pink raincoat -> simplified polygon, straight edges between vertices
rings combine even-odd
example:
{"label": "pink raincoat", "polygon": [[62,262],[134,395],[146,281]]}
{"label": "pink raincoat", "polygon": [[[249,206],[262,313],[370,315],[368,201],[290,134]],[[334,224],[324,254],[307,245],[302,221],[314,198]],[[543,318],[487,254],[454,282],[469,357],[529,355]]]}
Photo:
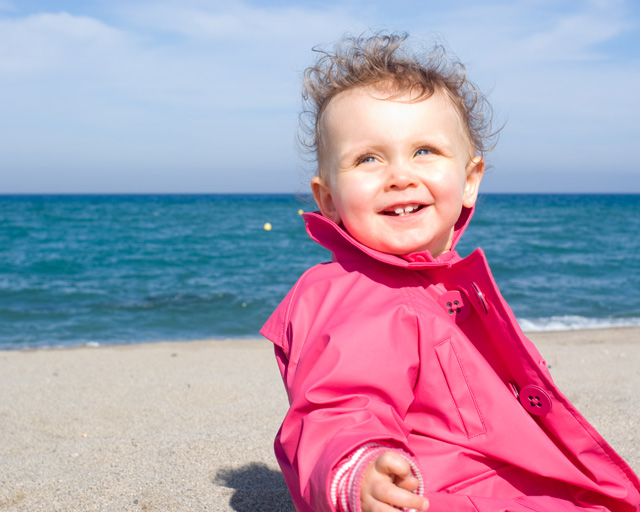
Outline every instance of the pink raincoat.
{"label": "pink raincoat", "polygon": [[[525,337],[495,284],[481,249],[462,259],[453,250],[435,259],[427,252],[401,257],[381,253],[361,245],[338,226],[318,214],[304,214],[310,236],[333,253],[333,261],[313,267],[302,276],[260,332],[273,342],[291,407],[274,442],[277,457],[297,511],[331,511],[330,486],[337,466],[358,447],[372,441],[400,448],[413,456],[420,469],[432,511],[464,512],[604,510],[634,512],[640,508],[640,480],[555,386],[544,361],[532,343]],[[469,222],[473,210],[464,209],[455,230],[454,246]]]}

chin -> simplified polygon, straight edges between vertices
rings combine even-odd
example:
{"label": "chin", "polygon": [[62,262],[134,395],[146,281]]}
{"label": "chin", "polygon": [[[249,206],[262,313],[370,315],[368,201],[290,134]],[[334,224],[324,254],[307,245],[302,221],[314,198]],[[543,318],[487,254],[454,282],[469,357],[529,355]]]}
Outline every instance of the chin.
{"label": "chin", "polygon": [[393,246],[386,246],[383,248],[377,249],[383,252],[389,254],[400,256],[406,255],[418,252],[422,252],[429,249],[425,249],[420,246],[395,245]]}
{"label": "chin", "polygon": [[405,255],[414,253],[419,252],[423,252],[429,250],[428,245],[420,242],[405,241],[400,243],[394,244],[388,247],[392,248],[392,253],[398,255]]}

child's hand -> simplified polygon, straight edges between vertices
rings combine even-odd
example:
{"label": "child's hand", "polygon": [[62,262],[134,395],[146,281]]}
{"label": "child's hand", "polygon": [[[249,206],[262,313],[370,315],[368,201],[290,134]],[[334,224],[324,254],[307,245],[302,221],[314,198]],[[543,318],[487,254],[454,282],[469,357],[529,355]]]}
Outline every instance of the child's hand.
{"label": "child's hand", "polygon": [[412,475],[410,463],[403,457],[392,451],[387,451],[376,457],[366,470],[362,480],[360,500],[362,512],[395,512],[397,508],[406,509],[427,510],[429,504],[427,499],[413,493],[419,486],[419,480]]}

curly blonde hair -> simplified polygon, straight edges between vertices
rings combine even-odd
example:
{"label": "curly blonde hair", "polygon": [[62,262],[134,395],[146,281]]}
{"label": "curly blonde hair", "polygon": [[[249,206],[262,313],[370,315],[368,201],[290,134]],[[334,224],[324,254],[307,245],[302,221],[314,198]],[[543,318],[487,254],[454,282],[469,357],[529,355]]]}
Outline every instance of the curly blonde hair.
{"label": "curly blonde hair", "polygon": [[409,36],[405,33],[377,33],[371,36],[347,36],[337,43],[332,52],[313,48],[320,54],[314,65],[306,69],[303,76],[302,92],[303,106],[300,116],[298,139],[300,146],[317,165],[317,173],[321,173],[322,134],[320,128],[323,114],[331,100],[341,93],[354,88],[381,85],[390,85],[393,92],[387,99],[400,97],[410,92],[416,100],[426,99],[439,90],[451,100],[464,127],[469,141],[475,153],[483,155],[495,146],[492,140],[496,134],[492,130],[492,108],[486,98],[474,83],[467,79],[465,66],[455,58],[448,55],[443,46],[436,44],[430,52],[411,53],[405,44]]}

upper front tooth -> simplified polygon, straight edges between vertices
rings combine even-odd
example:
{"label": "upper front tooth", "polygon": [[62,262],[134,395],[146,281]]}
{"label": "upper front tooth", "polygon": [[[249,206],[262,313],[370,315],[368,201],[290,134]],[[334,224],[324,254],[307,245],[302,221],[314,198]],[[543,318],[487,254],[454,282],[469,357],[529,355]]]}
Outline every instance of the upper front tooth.
{"label": "upper front tooth", "polygon": [[405,212],[404,208],[400,207],[395,209],[395,213],[398,215],[400,215]]}
{"label": "upper front tooth", "polygon": [[414,209],[414,207],[412,206],[406,206],[404,209],[405,213],[411,213]]}

